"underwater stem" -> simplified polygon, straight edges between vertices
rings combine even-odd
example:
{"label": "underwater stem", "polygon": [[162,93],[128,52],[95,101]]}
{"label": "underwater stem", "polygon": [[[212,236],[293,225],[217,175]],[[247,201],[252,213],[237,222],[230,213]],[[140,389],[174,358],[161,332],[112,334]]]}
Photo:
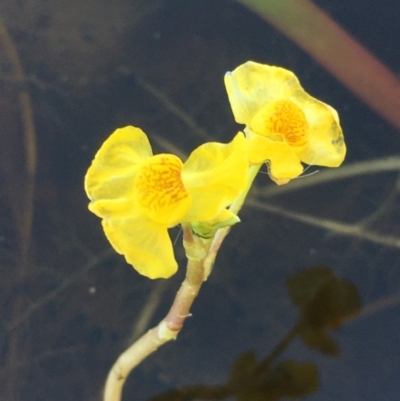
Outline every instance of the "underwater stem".
{"label": "underwater stem", "polygon": [[27,259],[27,255],[30,244],[30,240],[33,218],[33,203],[37,161],[36,138],[33,111],[30,96],[25,83],[25,77],[22,65],[15,45],[0,14],[0,41],[7,58],[12,67],[12,72],[16,85],[20,107],[22,127],[24,136],[25,168],[26,179],[23,198],[24,202],[19,209],[15,211],[16,215],[16,221],[19,222],[20,246],[22,259]]}
{"label": "underwater stem", "polygon": [[[20,107],[21,119],[24,137],[25,177],[24,186],[18,190],[19,199],[14,191],[9,191],[10,203],[17,226],[19,237],[19,268],[17,272],[17,281],[22,283],[27,272],[29,261],[29,252],[34,211],[34,200],[36,169],[37,160],[35,128],[32,108],[30,96],[27,89],[24,85],[25,81],[25,77],[21,61],[16,47],[1,15],[0,16],[0,47],[11,67],[12,78],[16,84],[16,90]],[[8,364],[11,368],[20,358],[20,353],[24,352],[20,349],[20,332],[15,332],[10,337],[8,348]],[[18,398],[18,396],[13,392],[17,391],[18,383],[15,369],[11,369],[11,374],[7,382],[9,399]],[[14,302],[11,316],[13,321],[18,319],[22,313],[23,306],[23,298],[20,294]],[[12,177],[9,176],[5,178],[12,181]]]}
{"label": "underwater stem", "polygon": [[264,359],[260,363],[257,368],[257,372],[262,372],[268,369],[273,362],[277,359],[290,344],[299,334],[302,328],[302,322],[298,322],[286,335],[275,347],[269,355]]}

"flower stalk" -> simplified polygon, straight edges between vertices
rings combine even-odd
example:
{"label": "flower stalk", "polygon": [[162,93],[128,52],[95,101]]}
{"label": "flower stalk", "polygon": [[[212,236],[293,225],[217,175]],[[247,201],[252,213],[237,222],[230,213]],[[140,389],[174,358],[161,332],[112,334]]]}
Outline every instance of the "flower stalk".
{"label": "flower stalk", "polygon": [[[204,260],[204,265],[205,277],[207,278],[211,272],[218,252],[225,238],[228,234],[230,230],[230,227],[225,227],[218,230],[215,235],[212,241],[207,255]],[[235,214],[239,213],[250,190],[254,180],[262,164],[258,164],[250,167],[248,174],[247,184],[245,188],[235,200],[229,208],[229,210]]]}
{"label": "flower stalk", "polygon": [[[203,263],[203,259],[197,260],[189,257],[188,259],[186,276],[180,288],[168,313],[162,321],[156,326],[148,331],[125,351],[119,357],[110,371],[106,383],[104,393],[104,401],[120,401],[124,384],[131,371],[162,345],[176,338],[182,328],[187,317],[190,316],[190,309],[205,279]],[[203,250],[206,256],[210,241],[205,241],[193,235],[192,231],[189,225],[183,225],[184,244],[186,248],[195,248]]]}

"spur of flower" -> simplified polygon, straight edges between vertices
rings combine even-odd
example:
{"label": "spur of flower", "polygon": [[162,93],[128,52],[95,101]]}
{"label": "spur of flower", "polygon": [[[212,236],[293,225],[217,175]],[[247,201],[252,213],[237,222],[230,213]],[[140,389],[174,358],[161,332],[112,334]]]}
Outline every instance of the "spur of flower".
{"label": "spur of flower", "polygon": [[250,61],[241,65],[233,71],[225,74],[225,84],[231,106],[236,122],[246,125],[245,131],[249,144],[249,163],[254,164],[268,163],[271,178],[278,184],[285,184],[303,172],[302,162],[311,165],[317,165],[329,167],[337,167],[343,162],[346,152],[346,148],[337,112],[330,106],[312,97],[304,91],[295,75],[291,72],[283,68],[261,64]]}
{"label": "spur of flower", "polygon": [[176,156],[171,154],[153,155],[147,136],[140,128],[129,126],[117,130],[102,144],[85,176],[85,190],[90,200],[89,209],[101,218],[104,231],[109,241],[117,252],[124,255],[127,261],[141,274],[151,278],[168,278],[176,272],[177,266],[174,256],[173,248],[167,229],[182,223],[217,221],[226,217],[228,212],[226,209],[246,186],[248,168],[247,151],[247,142],[243,133],[238,133],[229,144],[212,142],[204,144],[195,149],[184,163]]}

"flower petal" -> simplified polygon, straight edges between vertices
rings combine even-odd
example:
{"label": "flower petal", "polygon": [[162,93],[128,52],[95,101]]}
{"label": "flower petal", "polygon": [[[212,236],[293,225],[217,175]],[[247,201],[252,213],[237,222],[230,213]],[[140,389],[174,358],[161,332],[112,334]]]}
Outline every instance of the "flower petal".
{"label": "flower petal", "polygon": [[299,158],[290,146],[285,142],[273,141],[266,137],[252,133],[248,129],[245,133],[249,135],[249,159],[252,164],[259,164],[268,161],[270,177],[278,184],[284,184],[294,178],[298,177],[304,170]]}
{"label": "flower petal", "polygon": [[102,223],[104,231],[109,241],[117,252],[124,255],[127,262],[133,266],[139,273],[152,279],[161,278],[170,278],[177,270],[177,262],[175,261],[172,244],[166,227],[156,223],[144,217],[133,219],[104,219]]}
{"label": "flower petal", "polygon": [[181,161],[177,156],[170,154],[160,154],[152,157],[142,164],[136,176],[134,183],[135,190],[134,192],[135,202],[141,209],[144,214],[151,219],[167,227],[172,227],[178,224],[189,209],[192,203],[192,198],[184,186],[181,175],[183,165]]}
{"label": "flower petal", "polygon": [[306,163],[312,165],[318,165],[330,167],[338,167],[344,160],[346,153],[346,149],[337,111],[330,106],[307,95],[308,99],[302,105],[303,110],[309,123],[308,138],[308,146],[300,155],[301,160]]}
{"label": "flower petal", "polygon": [[128,217],[132,211],[132,201],[133,181],[140,164],[153,155],[146,135],[141,129],[130,126],[124,128],[118,129],[105,141],[96,155],[85,177],[85,190],[88,196],[92,201],[89,208],[94,213],[100,217],[107,217],[111,216]]}
{"label": "flower petal", "polygon": [[296,76],[291,72],[283,68],[261,64],[250,61],[241,65],[233,71],[225,74],[225,84],[231,106],[236,122],[245,124],[251,127],[251,122],[256,113],[269,102],[284,99],[292,98],[299,90],[303,90]]}
{"label": "flower petal", "polygon": [[209,220],[214,218],[220,211],[232,203],[233,201],[245,187],[247,179],[247,174],[249,166],[247,159],[247,142],[242,133],[238,133],[232,141],[228,144],[216,143],[216,142],[204,144],[193,151],[188,159],[184,164],[182,175],[184,184],[193,199],[193,203],[183,221],[188,222],[196,221],[196,222]]}
{"label": "flower petal", "polygon": [[282,99],[276,101],[270,102],[260,110],[254,117],[251,124],[251,130],[260,135],[266,136],[273,140],[278,140],[287,142],[290,147],[297,153],[300,153],[307,144],[308,140],[308,123],[305,114],[302,109],[293,102],[287,99]]}

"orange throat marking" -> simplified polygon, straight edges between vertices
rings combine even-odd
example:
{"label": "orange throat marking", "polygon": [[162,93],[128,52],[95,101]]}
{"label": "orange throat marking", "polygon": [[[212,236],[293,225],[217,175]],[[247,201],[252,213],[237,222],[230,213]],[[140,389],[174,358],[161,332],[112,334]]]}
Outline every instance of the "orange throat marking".
{"label": "orange throat marking", "polygon": [[308,124],[303,110],[293,102],[289,100],[279,100],[270,103],[266,106],[254,117],[253,122],[254,130],[258,133],[271,138],[272,140],[275,137],[280,136],[292,147],[299,148],[304,147],[307,143],[307,138]]}

